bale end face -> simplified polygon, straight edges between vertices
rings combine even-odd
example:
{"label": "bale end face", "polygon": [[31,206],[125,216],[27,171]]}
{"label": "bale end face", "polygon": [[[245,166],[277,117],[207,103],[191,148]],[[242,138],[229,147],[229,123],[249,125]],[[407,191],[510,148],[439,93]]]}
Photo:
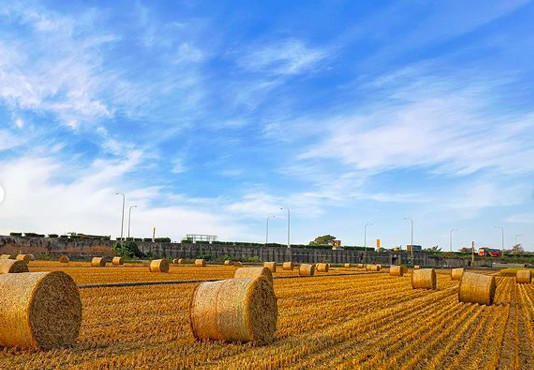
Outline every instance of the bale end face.
{"label": "bale end face", "polygon": [[391,266],[389,270],[390,277],[391,276],[398,276],[402,277],[403,276],[405,271],[404,266]]}
{"label": "bale end face", "polygon": [[313,276],[315,272],[315,265],[311,264],[301,264],[299,268],[299,275],[302,276]]}
{"label": "bale end face", "polygon": [[266,344],[272,342],[275,338],[277,319],[277,300],[272,286],[264,276],[254,279],[233,279],[201,283],[195,288],[190,305],[190,323],[194,338],[200,340],[212,339],[233,342],[252,342],[256,344]]}
{"label": "bale end face", "polygon": [[206,262],[205,259],[196,259],[195,262],[195,266],[198,267],[204,267],[206,266]]}
{"label": "bale end face", "polygon": [[168,273],[170,268],[168,261],[164,259],[160,259],[156,260],[152,260],[150,263],[149,268],[150,272],[155,272]]}
{"label": "bale end face", "polygon": [[0,273],[2,274],[15,273],[19,273],[28,272],[28,266],[25,262],[20,260],[4,259],[5,260],[0,260]]}
{"label": "bale end face", "polygon": [[112,264],[116,266],[119,266],[124,264],[124,258],[120,256],[114,256],[112,260]]}
{"label": "bale end face", "polygon": [[418,270],[414,270],[412,273],[412,289],[430,289],[435,290],[437,287],[437,283],[436,274],[434,269],[422,269]]}
{"label": "bale end face", "polygon": [[232,263],[231,260],[225,260],[224,263],[225,266],[229,266],[233,264]]}
{"label": "bale end face", "polygon": [[464,273],[460,282],[458,297],[460,302],[471,303],[475,303],[489,306],[493,304],[496,290],[496,282],[495,278],[496,277],[473,273]]}
{"label": "bale end face", "polygon": [[316,265],[316,270],[319,272],[328,272],[329,270],[329,264],[324,263],[320,263]]}
{"label": "bale end face", "polygon": [[72,344],[78,336],[82,318],[82,306],[78,290],[72,278],[61,271],[18,274],[10,274],[0,275],[0,319],[3,324],[3,328],[0,332],[0,346],[9,347],[29,347],[39,349],[49,349]]}
{"label": "bale end face", "polygon": [[532,280],[532,274],[530,269],[524,269],[522,270],[518,270],[516,273],[516,283],[525,284],[530,284]]}
{"label": "bale end face", "polygon": [[20,254],[16,256],[16,260],[22,261],[26,263],[29,263],[31,260],[31,256],[28,254]]}
{"label": "bale end face", "polygon": [[282,267],[284,271],[285,270],[293,270],[294,268],[294,263],[292,262],[284,262]]}
{"label": "bale end face", "polygon": [[104,257],[93,257],[92,261],[91,262],[91,266],[94,267],[104,267],[106,266],[106,262]]}
{"label": "bale end face", "polygon": [[270,269],[272,273],[276,272],[276,267],[277,269],[276,262],[264,262],[264,267],[266,267]]}

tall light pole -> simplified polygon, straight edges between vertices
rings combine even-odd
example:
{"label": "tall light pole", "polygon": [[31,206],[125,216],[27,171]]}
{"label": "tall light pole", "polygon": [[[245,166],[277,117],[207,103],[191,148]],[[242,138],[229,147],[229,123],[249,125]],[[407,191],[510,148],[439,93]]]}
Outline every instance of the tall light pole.
{"label": "tall light pole", "polygon": [[[286,208],[288,217],[287,228],[288,228],[287,233],[287,248],[289,249],[291,248],[290,239],[290,222],[291,216],[290,209],[288,208]],[[280,210],[283,210],[285,208],[280,208]]]}
{"label": "tall light pole", "polygon": [[124,223],[125,205],[125,194],[121,192],[116,192],[115,195],[122,195],[123,200],[122,207],[121,227],[121,247],[123,244],[123,235]]}
{"label": "tall light pole", "polygon": [[275,216],[273,215],[271,215],[267,217],[266,222],[266,232],[265,245],[269,244],[268,243],[269,227],[269,219],[271,218],[275,218]]}
{"label": "tall light pole", "polygon": [[458,231],[458,229],[451,229],[450,232],[450,252],[454,251],[453,250],[453,232]]}
{"label": "tall light pole", "polygon": [[414,260],[414,256],[413,249],[414,251],[413,244],[413,239],[414,231],[413,233],[414,227],[414,222],[412,218],[404,218],[404,220],[409,220],[411,223],[411,254],[412,264]]}
{"label": "tall light pole", "polygon": [[129,239],[130,235],[130,230],[131,216],[131,212],[132,208],[137,208],[137,205],[134,205],[129,207],[128,216],[128,229],[127,236]]}
{"label": "tall light pole", "polygon": [[494,227],[501,230],[501,249],[502,257],[504,257],[504,228],[501,226],[496,226]]}

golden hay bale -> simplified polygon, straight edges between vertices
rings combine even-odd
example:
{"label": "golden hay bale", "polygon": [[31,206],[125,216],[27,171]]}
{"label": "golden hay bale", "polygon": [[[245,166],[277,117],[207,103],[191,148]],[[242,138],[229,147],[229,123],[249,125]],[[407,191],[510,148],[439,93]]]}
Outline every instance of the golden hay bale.
{"label": "golden hay bale", "polygon": [[344,266],[345,268],[349,268],[352,267],[352,264],[348,263],[345,263]]}
{"label": "golden hay bale", "polygon": [[164,259],[159,259],[155,260],[151,260],[149,267],[150,272],[157,272],[168,273],[170,268],[168,261]]}
{"label": "golden hay bale", "polygon": [[106,262],[104,257],[93,257],[92,261],[91,262],[91,266],[94,267],[104,267],[106,266]]}
{"label": "golden hay bale", "polygon": [[228,266],[232,264],[232,261],[230,260],[225,260],[224,263],[224,265]]}
{"label": "golden hay bale", "polygon": [[186,264],[186,259],[184,259],[180,258],[179,260],[178,258],[178,264]]}
{"label": "golden hay bale", "polygon": [[319,272],[328,272],[329,270],[329,264],[323,263],[318,263],[316,266],[316,270]]}
{"label": "golden hay bale", "polygon": [[2,254],[0,257],[0,259],[14,259],[14,257],[12,255],[8,254]]}
{"label": "golden hay bale", "polygon": [[59,257],[59,262],[62,263],[69,263],[70,261],[68,257],[64,255],[63,255]]}
{"label": "golden hay bale", "polygon": [[304,276],[313,276],[315,272],[315,265],[313,264],[301,264],[299,268],[299,275]]}
{"label": "golden hay bale", "polygon": [[23,261],[8,259],[2,259],[4,260],[0,260],[0,274],[12,273],[16,273],[29,272],[27,264]]}
{"label": "golden hay bale", "polygon": [[35,260],[35,256],[32,254],[28,254],[30,261],[34,261]]}
{"label": "golden hay bale", "polygon": [[413,269],[416,270],[420,269],[420,266],[418,265],[414,265]]}
{"label": "golden hay bale", "polygon": [[16,260],[23,261],[26,263],[29,263],[31,260],[31,258],[29,254],[19,254],[16,256]]}
{"label": "golden hay bale", "polygon": [[282,267],[284,271],[285,270],[293,270],[294,268],[294,263],[289,261],[285,262],[284,262]]}
{"label": "golden hay bale", "polygon": [[369,271],[379,271],[381,270],[381,266],[380,264],[376,264],[374,265],[369,265]]}
{"label": "golden hay bale", "polygon": [[401,265],[399,266],[392,266],[390,267],[389,272],[390,276],[403,276],[405,272],[405,266]]}
{"label": "golden hay bale", "polygon": [[455,268],[451,270],[451,279],[454,280],[461,280],[464,273],[464,268]]}
{"label": "golden hay bale", "polygon": [[518,270],[516,273],[516,283],[523,283],[530,284],[532,280],[532,276],[531,271],[530,269],[521,269],[523,270]]}
{"label": "golden hay bale", "polygon": [[272,273],[276,272],[276,262],[264,262],[264,267],[266,267],[270,269]]}
{"label": "golden hay bale", "polygon": [[38,349],[47,349],[69,345],[75,341],[80,329],[82,318],[82,305],[77,287],[72,278],[63,272],[59,271],[39,272],[19,274],[8,274],[0,275],[0,320],[2,324],[2,330],[0,330],[0,346],[7,347],[30,347]]}
{"label": "golden hay bale", "polygon": [[266,267],[244,267],[240,268],[237,268],[234,273],[234,278],[245,278],[254,279],[260,276],[264,276],[272,285],[273,281],[273,277],[272,273],[270,269]]}
{"label": "golden hay bale", "polygon": [[201,283],[195,288],[190,305],[190,324],[195,339],[200,340],[206,339],[221,340],[231,342],[252,342],[256,344],[266,344],[272,342],[275,338],[278,312],[277,307],[277,299],[272,286],[265,277],[259,277],[255,279],[232,279]]}
{"label": "golden hay bale", "polygon": [[496,281],[494,276],[490,276],[479,274],[466,272],[464,273],[460,282],[458,296],[460,302],[472,303],[476,303],[489,306],[493,304],[496,288]]}
{"label": "golden hay bale", "polygon": [[197,267],[205,267],[206,265],[206,263],[205,259],[196,259],[194,265]]}
{"label": "golden hay bale", "polygon": [[117,266],[125,264],[124,263],[124,258],[121,256],[114,256],[112,260],[112,264]]}
{"label": "golden hay bale", "polygon": [[436,274],[434,268],[429,268],[431,269],[426,269],[414,270],[412,274],[412,287],[415,289],[431,289],[435,290],[437,286]]}
{"label": "golden hay bale", "polygon": [[366,265],[359,263],[361,264],[357,264],[357,268],[364,268],[365,266]]}

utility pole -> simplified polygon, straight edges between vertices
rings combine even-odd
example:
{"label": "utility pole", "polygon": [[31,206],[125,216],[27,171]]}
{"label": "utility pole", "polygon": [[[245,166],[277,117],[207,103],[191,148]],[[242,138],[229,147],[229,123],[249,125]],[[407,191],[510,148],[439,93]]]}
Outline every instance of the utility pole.
{"label": "utility pole", "polygon": [[153,243],[155,241],[156,233],[156,227],[153,227],[153,235],[152,239]]}
{"label": "utility pole", "polygon": [[116,192],[115,195],[122,195],[123,200],[122,207],[121,227],[121,248],[123,245],[123,239],[124,223],[125,205],[125,194],[122,192]]}

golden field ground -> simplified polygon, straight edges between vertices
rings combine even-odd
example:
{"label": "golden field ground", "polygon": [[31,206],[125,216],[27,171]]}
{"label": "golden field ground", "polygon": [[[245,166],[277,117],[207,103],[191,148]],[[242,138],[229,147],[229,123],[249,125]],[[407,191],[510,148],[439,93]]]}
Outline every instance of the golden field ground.
{"label": "golden field ground", "polygon": [[[445,274],[438,274],[438,291],[412,290],[409,277],[391,277],[386,273],[371,273],[349,276],[335,276],[338,272],[358,271],[354,269],[334,269],[325,277],[275,280],[274,285],[278,300],[279,315],[277,341],[264,347],[216,342],[195,342],[189,328],[188,307],[195,284],[152,286],[80,289],[84,310],[82,329],[76,344],[71,348],[41,352],[30,350],[4,348],[0,350],[0,368],[72,368],[76,369],[135,368],[165,369],[188,368],[230,369],[239,368],[265,369],[274,368],[308,369],[317,368],[422,369],[474,369],[487,368],[533,369],[534,332],[532,327],[534,315],[534,289],[532,285],[516,285],[514,278],[499,277],[495,304],[490,307],[459,303],[457,296],[458,283]],[[136,268],[62,268],[80,283],[94,282],[97,276],[107,281],[126,281],[138,273],[144,279],[162,280],[175,273],[171,280],[184,279],[231,277],[234,268],[221,266],[203,268],[177,267],[168,274],[146,274]],[[45,267],[31,267],[32,272]],[[274,274],[295,274],[297,271]],[[58,269],[50,265],[46,269]]]}

